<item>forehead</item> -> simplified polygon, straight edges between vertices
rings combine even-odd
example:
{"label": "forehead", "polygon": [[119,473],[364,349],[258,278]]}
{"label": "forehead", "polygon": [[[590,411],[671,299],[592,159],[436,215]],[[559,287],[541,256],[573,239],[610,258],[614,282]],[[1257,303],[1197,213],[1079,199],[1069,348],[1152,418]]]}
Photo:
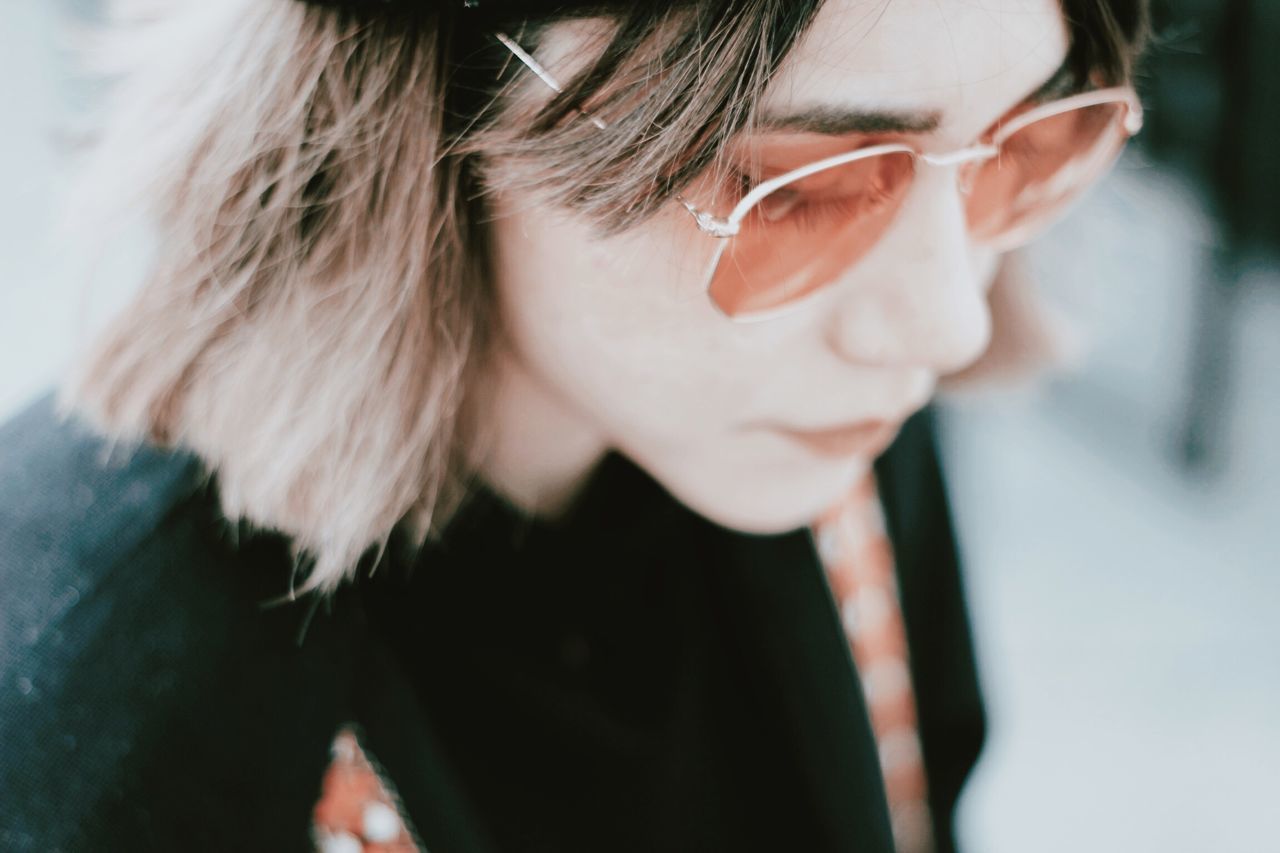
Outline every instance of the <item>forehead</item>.
{"label": "forehead", "polygon": [[942,120],[937,135],[966,142],[1041,85],[1060,67],[1068,50],[1068,32],[1058,0],[827,0],[800,42],[788,56],[762,101],[764,113],[779,114],[814,108],[882,109],[896,111],[936,111]]}

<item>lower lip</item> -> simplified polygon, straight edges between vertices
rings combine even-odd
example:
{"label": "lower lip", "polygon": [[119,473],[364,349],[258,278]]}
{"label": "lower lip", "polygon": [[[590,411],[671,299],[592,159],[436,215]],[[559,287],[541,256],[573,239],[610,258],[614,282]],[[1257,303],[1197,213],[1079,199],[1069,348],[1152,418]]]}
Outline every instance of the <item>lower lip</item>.
{"label": "lower lip", "polygon": [[800,445],[815,455],[831,458],[877,455],[889,447],[901,426],[897,423],[876,420],[848,427],[817,431],[800,431],[785,429],[775,429],[774,431]]}

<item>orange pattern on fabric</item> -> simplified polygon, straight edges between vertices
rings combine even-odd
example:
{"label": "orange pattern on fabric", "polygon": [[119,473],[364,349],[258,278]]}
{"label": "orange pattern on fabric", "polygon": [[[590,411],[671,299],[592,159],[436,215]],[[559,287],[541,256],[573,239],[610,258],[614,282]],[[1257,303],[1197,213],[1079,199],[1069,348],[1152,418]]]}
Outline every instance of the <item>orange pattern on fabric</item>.
{"label": "orange pattern on fabric", "polygon": [[873,468],[869,469],[844,499],[826,511],[813,526],[814,536],[860,678],[877,741],[896,844],[901,853],[928,853],[934,849],[933,827],[927,803],[927,785],[917,728],[916,710],[891,543],[888,538]]}
{"label": "orange pattern on fabric", "polygon": [[313,811],[313,840],[316,849],[322,853],[427,853],[415,841],[398,806],[395,794],[380,777],[351,729],[343,728],[336,736],[332,746],[332,760],[324,776],[321,795]]}

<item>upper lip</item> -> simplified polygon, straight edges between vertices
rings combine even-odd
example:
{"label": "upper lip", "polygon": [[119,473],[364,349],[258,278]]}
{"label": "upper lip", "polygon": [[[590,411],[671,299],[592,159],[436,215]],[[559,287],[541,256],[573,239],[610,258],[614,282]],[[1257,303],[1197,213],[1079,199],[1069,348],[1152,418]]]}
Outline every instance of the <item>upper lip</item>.
{"label": "upper lip", "polygon": [[799,442],[820,456],[842,458],[879,452],[899,432],[900,424],[894,421],[872,419],[817,431],[802,431],[785,428],[776,428],[774,432],[790,440]]}

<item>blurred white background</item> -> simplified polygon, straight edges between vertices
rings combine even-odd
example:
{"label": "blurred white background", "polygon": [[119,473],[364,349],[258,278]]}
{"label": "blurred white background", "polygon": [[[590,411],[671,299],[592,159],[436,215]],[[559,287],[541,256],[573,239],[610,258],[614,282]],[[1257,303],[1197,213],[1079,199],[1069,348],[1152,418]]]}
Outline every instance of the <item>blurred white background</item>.
{"label": "blurred white background", "polygon": [[[970,853],[1258,853],[1280,849],[1280,677],[1280,310],[1280,272],[1263,262],[1248,270],[1229,364],[1232,393],[1219,421],[1218,449],[1210,465],[1190,470],[1178,464],[1178,431],[1187,394],[1188,352],[1196,319],[1195,294],[1214,235],[1195,189],[1134,153],[1098,191],[1031,254],[1039,280],[1092,340],[1077,369],[1031,390],[993,392],[945,402],[944,448],[992,724],[989,744],[961,808],[961,833]],[[127,293],[145,256],[141,243],[124,239],[103,267],[54,235],[57,198],[66,183],[61,151],[70,119],[90,94],[73,77],[57,15],[94,4],[0,0],[0,112],[5,118],[0,153],[0,419],[20,407],[53,383],[83,333],[77,330]]]}

